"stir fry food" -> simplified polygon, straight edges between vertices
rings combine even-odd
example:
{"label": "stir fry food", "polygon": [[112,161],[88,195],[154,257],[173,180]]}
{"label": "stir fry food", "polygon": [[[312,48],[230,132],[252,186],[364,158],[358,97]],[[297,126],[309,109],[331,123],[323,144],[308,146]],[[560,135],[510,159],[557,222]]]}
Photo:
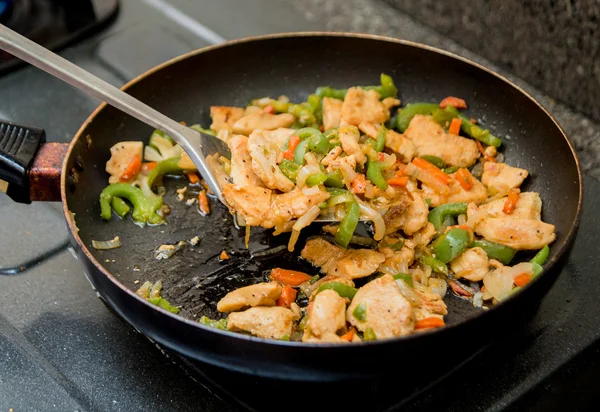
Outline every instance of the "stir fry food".
{"label": "stir fry food", "polygon": [[[378,86],[355,86],[347,89],[319,88],[302,103],[292,103],[286,96],[258,98],[245,107],[211,106],[211,129],[192,126],[225,141],[231,149],[231,159],[216,155],[207,159],[219,180],[230,211],[245,228],[248,237],[253,225],[289,235],[288,250],[314,265],[313,273],[303,273],[292,267],[273,268],[262,282],[230,291],[218,302],[217,310],[223,314],[223,319],[200,318],[200,322],[217,328],[249,334],[262,338],[337,343],[386,339],[443,327],[448,310],[443,298],[451,293],[482,309],[503,301],[540,274],[555,236],[555,226],[541,220],[542,202],[539,193],[520,190],[530,172],[511,165],[499,150],[503,142],[466,113],[467,101],[450,95],[437,102],[400,103],[392,77],[382,73]],[[197,207],[204,216],[210,213],[210,194],[187,155],[167,136],[156,130],[145,147],[142,141],[121,142],[113,147],[106,167],[110,183],[100,196],[102,218],[111,220],[113,212],[122,218],[129,213],[137,224],[165,224],[169,210],[160,192],[161,176],[186,173],[190,182],[198,187]],[[323,216],[339,223],[321,224],[322,236],[312,236],[299,244],[301,231]],[[357,236],[356,230],[362,219],[370,229],[371,237]]]}

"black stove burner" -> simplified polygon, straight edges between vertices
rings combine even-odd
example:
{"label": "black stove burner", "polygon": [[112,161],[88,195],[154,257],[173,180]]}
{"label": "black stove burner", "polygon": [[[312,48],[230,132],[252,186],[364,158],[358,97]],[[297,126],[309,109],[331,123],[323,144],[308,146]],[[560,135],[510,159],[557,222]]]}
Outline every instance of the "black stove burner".
{"label": "black stove burner", "polygon": [[[59,49],[99,30],[112,20],[118,9],[118,0],[0,0],[0,24],[4,25],[45,47],[52,50]],[[0,51],[0,74],[19,67],[22,62],[4,51]]]}

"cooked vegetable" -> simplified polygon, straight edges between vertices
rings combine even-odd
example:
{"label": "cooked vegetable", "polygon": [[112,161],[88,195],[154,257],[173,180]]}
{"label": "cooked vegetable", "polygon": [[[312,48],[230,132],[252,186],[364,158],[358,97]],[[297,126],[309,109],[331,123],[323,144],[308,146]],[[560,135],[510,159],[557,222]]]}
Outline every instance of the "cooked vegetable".
{"label": "cooked vegetable", "polygon": [[172,305],[165,299],[161,297],[157,297],[155,298],[149,298],[148,301],[153,304],[173,313],[177,314],[180,310],[181,309]]}
{"label": "cooked vegetable", "polygon": [[472,247],[479,247],[485,251],[489,258],[497,260],[503,264],[508,265],[512,260],[516,252],[515,250],[507,246],[492,242],[483,239],[481,240],[476,240],[472,243]]}
{"label": "cooked vegetable", "polygon": [[379,162],[375,161],[368,161],[367,172],[367,176],[370,181],[382,190],[386,189],[388,185],[381,172],[382,166]]}
{"label": "cooked vegetable", "polygon": [[276,268],[271,270],[270,279],[281,283],[284,285],[296,287],[300,285],[305,282],[309,281],[313,278],[311,276],[305,273],[297,271],[284,269],[280,268]]}
{"label": "cooked vegetable", "polygon": [[415,325],[415,330],[429,329],[433,328],[437,328],[445,326],[444,320],[437,317],[430,317],[428,318],[422,319],[416,322]]}
{"label": "cooked vegetable", "polygon": [[[194,124],[193,129],[216,135],[230,146],[231,159],[217,154],[206,159],[218,180],[230,211],[245,230],[245,243],[248,248],[252,226],[259,226],[287,238],[286,243],[250,254],[250,260],[301,247],[300,257],[315,267],[316,275],[295,271],[292,259],[289,269],[273,268],[265,281],[225,291],[215,309],[228,317],[217,321],[203,316],[199,322],[212,327],[280,341],[343,343],[389,339],[445,326],[444,318],[450,309],[443,300],[448,292],[484,310],[512,295],[541,273],[556,235],[554,226],[542,221],[542,200],[538,192],[520,192],[531,171],[511,166],[497,149],[502,142],[470,117],[485,113],[462,113],[467,101],[454,96],[401,105],[392,77],[381,73],[379,85],[367,86],[348,85],[347,89],[321,87],[297,104],[286,96],[257,98],[245,107],[211,106],[211,131]],[[101,194],[100,205],[103,219],[110,219],[113,211],[123,219],[130,213],[135,223],[164,224],[171,210],[163,201],[169,177],[186,177],[190,184],[177,189],[176,198],[190,206],[198,202],[198,219],[211,219],[210,191],[187,154],[166,133],[156,130],[145,147],[142,141],[123,141],[112,146],[106,168],[109,184]],[[179,310],[161,297],[162,282],[146,282],[135,293],[176,314]],[[187,244],[197,245],[199,237],[192,240],[160,245],[155,252],[158,260],[172,257]],[[323,234],[311,233],[305,243],[299,234],[320,217],[338,221],[321,227]],[[530,261],[514,264],[516,250],[534,250],[538,252]],[[114,241],[92,243],[101,248],[115,248]],[[224,249],[215,259],[226,260],[230,257]],[[361,217],[366,223],[358,229]]]}
{"label": "cooked vegetable", "polygon": [[538,251],[538,253],[531,259],[530,263],[535,263],[541,266],[545,263],[548,257],[550,252],[550,248],[547,245]]}
{"label": "cooked vegetable", "polygon": [[134,186],[124,183],[115,183],[108,186],[102,191],[100,196],[101,216],[104,220],[110,220],[112,213],[111,203],[114,197],[126,198],[133,207],[132,218],[139,223],[144,223],[157,224],[164,223],[164,219],[157,212],[163,204],[163,197],[152,194],[147,195],[140,189]]}
{"label": "cooked vegetable", "polygon": [[434,225],[435,229],[439,229],[442,225],[446,217],[451,216],[452,217],[467,213],[467,203],[450,203],[448,204],[442,205],[435,208],[429,212],[428,221]]}
{"label": "cooked vegetable", "polygon": [[441,273],[447,275],[448,273],[448,269],[445,263],[440,260],[428,255],[421,255],[419,258],[419,262],[424,265],[430,267],[434,272]]}
{"label": "cooked vegetable", "polygon": [[325,290],[333,290],[338,293],[342,297],[346,297],[352,300],[357,292],[357,289],[343,283],[335,281],[330,282],[326,282],[319,286],[316,293],[321,292]]}
{"label": "cooked vegetable", "polygon": [[471,242],[471,233],[468,231],[461,228],[454,228],[438,238],[433,243],[433,250],[437,259],[444,263],[449,263],[457,257],[468,247]]}
{"label": "cooked vegetable", "polygon": [[102,241],[92,240],[92,245],[95,249],[102,250],[108,250],[117,248],[121,247],[121,244],[119,236],[115,236],[112,240],[104,241]]}
{"label": "cooked vegetable", "polygon": [[200,323],[204,325],[208,326],[222,330],[227,330],[227,318],[216,320],[211,319],[205,316],[203,316],[197,321]]}

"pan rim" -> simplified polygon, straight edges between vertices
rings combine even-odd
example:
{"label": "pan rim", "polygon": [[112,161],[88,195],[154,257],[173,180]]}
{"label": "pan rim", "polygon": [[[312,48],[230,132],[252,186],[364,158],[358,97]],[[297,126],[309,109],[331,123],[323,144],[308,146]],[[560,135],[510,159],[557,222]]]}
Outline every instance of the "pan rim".
{"label": "pan rim", "polygon": [[[580,161],[574,146],[554,116],[539,102],[522,88],[507,78],[479,63],[446,50],[416,42],[392,37],[361,33],[320,31],[307,31],[305,32],[290,32],[261,35],[235,39],[191,51],[166,61],[133,78],[120,88],[125,91],[152,74],[186,59],[215,50],[247,43],[289,38],[320,37],[357,38],[398,44],[442,55],[459,61],[495,77],[516,90],[537,106],[553,122],[570,149],[576,166],[579,191],[576,214],[561,248],[544,266],[551,268],[562,258],[574,242],[580,223],[582,213],[584,182]],[[216,329],[172,313],[150,303],[125,286],[93,256],[78,234],[78,230],[70,212],[66,200],[66,189],[67,163],[77,142],[82,139],[87,128],[108,104],[103,102],[88,116],[74,136],[70,144],[63,163],[61,178],[61,197],[65,219],[73,238],[81,250],[100,272],[125,293],[154,309],[175,320],[209,332],[238,339],[271,345],[319,349],[326,350],[333,348],[340,349],[339,344],[325,343],[312,343],[272,340]],[[424,331],[419,333],[382,340],[368,341],[343,346],[349,348],[357,348],[376,345],[391,345],[420,338],[423,335],[441,334],[446,331],[462,327],[467,322],[482,318],[495,309],[506,305],[530,289],[539,280],[537,279],[525,286],[517,296],[513,296],[493,306],[488,310],[443,327]]]}

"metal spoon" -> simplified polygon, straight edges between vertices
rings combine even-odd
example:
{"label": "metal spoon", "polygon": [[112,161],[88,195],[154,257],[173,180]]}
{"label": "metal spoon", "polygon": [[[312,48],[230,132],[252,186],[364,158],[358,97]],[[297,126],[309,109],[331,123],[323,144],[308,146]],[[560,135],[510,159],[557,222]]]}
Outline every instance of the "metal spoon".
{"label": "metal spoon", "polygon": [[0,24],[0,48],[83,91],[104,101],[114,107],[151,126],[164,132],[183,148],[207,183],[211,190],[223,204],[227,205],[218,182],[206,162],[206,157],[217,153],[230,158],[230,151],[226,143],[215,137],[189,128],[157,111],[126,93],[27,38]]}

